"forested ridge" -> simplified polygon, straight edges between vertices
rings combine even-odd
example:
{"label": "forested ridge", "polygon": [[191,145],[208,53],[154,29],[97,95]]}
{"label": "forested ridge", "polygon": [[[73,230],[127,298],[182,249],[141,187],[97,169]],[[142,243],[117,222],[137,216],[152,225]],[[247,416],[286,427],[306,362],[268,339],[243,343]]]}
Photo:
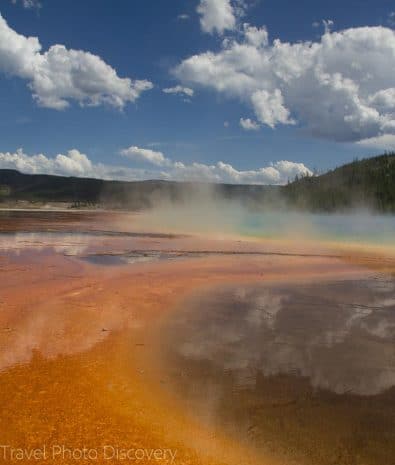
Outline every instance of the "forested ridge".
{"label": "forested ridge", "polygon": [[[353,208],[367,208],[381,212],[395,212],[395,153],[388,153],[375,157],[354,161],[323,174],[292,180],[285,186],[236,185],[226,184],[210,185],[210,191],[218,198],[235,200],[254,208],[291,208],[319,212],[347,211]],[[194,192],[203,190],[207,184],[187,183],[157,180],[124,182],[61,176],[23,174],[14,170],[2,169],[0,173],[0,205],[22,200],[35,203],[56,202],[67,202],[73,207],[98,205],[105,208],[126,208],[134,210],[147,208],[163,200],[187,202]]]}

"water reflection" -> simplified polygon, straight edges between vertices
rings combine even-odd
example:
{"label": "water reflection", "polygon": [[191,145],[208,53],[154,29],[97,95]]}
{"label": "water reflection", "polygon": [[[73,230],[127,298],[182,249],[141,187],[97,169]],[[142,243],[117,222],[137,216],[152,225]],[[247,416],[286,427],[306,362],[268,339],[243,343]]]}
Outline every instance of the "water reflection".
{"label": "water reflection", "polygon": [[[154,245],[151,233],[116,233],[118,234],[88,232],[82,233],[71,233],[53,232],[49,233],[35,232],[25,232],[23,233],[6,233],[0,234],[0,255],[24,258],[53,253],[73,257],[95,265],[113,266],[144,263],[166,260],[171,260],[201,256],[198,252],[186,252],[175,250],[163,250],[147,249],[147,244]],[[147,238],[152,240],[147,243]]]}
{"label": "water reflection", "polygon": [[172,395],[176,395],[186,411],[215,432],[226,432],[232,437],[277,458],[279,463],[319,465],[392,465],[395,454],[395,305],[395,286],[393,280],[383,275],[357,281],[341,281],[311,284],[229,286],[187,299],[163,329],[162,362],[164,385]]}
{"label": "water reflection", "polygon": [[351,393],[361,395],[376,395],[395,385],[395,286],[391,279],[383,277],[370,280],[270,287],[264,286],[246,286],[235,289],[227,287],[202,296],[197,296],[185,303],[183,311],[177,312],[169,328],[172,356],[188,361],[208,363],[223,372],[231,372],[239,385],[255,384],[257,376],[271,377],[278,375],[289,375],[307,378],[313,388],[325,389],[338,394]]}
{"label": "water reflection", "polygon": [[37,252],[42,251],[52,251],[59,254],[72,255],[78,255],[85,252],[93,241],[91,235],[77,233],[71,234],[54,232],[52,233],[30,232],[23,233],[4,233],[0,234],[0,254],[17,255],[23,254],[27,250],[33,250]]}
{"label": "water reflection", "polygon": [[84,261],[97,265],[103,265],[107,266],[146,263],[165,260],[173,260],[185,258],[190,255],[181,251],[179,252],[173,251],[165,252],[153,250],[135,250],[133,251],[127,251],[119,253],[98,253],[85,255],[80,257]]}
{"label": "water reflection", "polygon": [[83,353],[104,340],[115,332],[124,330],[139,331],[143,326],[143,322],[135,314],[119,293],[107,294],[103,292],[103,286],[95,285],[92,293],[93,283],[85,281],[79,286],[80,280],[76,279],[69,290],[55,291],[51,282],[47,281],[48,293],[42,292],[40,302],[35,302],[33,308],[27,304],[21,309],[14,305],[7,308],[0,303],[0,372],[16,365],[30,363],[35,353],[45,358],[52,359],[60,355],[70,355]]}

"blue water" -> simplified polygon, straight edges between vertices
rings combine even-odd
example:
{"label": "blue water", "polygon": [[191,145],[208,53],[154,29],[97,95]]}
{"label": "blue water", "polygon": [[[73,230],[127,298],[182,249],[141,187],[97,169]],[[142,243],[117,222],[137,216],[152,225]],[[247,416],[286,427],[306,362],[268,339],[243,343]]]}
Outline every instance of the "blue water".
{"label": "blue water", "polygon": [[239,232],[244,235],[273,238],[285,237],[323,240],[336,241],[345,241],[389,245],[395,245],[395,215],[372,215],[363,213],[357,214],[310,214],[290,212],[275,212],[255,213],[247,212],[242,219]]}

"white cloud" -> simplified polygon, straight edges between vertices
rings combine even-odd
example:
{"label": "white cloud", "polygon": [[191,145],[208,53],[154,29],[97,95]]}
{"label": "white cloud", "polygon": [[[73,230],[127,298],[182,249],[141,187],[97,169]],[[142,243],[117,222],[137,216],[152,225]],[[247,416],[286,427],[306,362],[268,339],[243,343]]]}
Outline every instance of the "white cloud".
{"label": "white cloud", "polygon": [[34,155],[30,156],[24,153],[21,148],[14,153],[5,152],[5,153],[0,152],[0,168],[15,169],[25,173],[34,174],[42,173],[49,174],[75,176],[88,176],[92,174],[93,170],[93,165],[87,156],[74,149],[69,151],[66,155],[60,154],[53,158],[49,158],[42,154]]}
{"label": "white cloud", "polygon": [[258,48],[268,45],[268,32],[266,27],[258,28],[254,26],[250,26],[247,22],[243,25],[245,38],[246,42]]}
{"label": "white cloud", "polygon": [[129,146],[131,147],[121,150],[121,155],[135,161],[150,163],[158,166],[162,166],[168,164],[168,159],[164,156],[162,152],[156,151],[149,149],[140,148],[136,146]]}
{"label": "white cloud", "polygon": [[221,34],[226,30],[233,30],[236,26],[236,18],[230,0],[201,0],[196,10],[200,15],[200,24],[203,31],[207,33],[212,33],[216,32]]}
{"label": "white cloud", "polygon": [[395,26],[395,11],[391,12],[388,16],[388,24],[392,26]]}
{"label": "white cloud", "polygon": [[312,173],[304,164],[287,161],[281,161],[273,163],[268,166],[254,170],[237,170],[232,165],[219,161],[217,164],[211,165],[196,163],[174,167],[170,174],[169,179],[173,178],[183,180],[219,182],[237,184],[272,184],[279,185],[287,183],[288,180],[293,180],[296,175],[312,175]]}
{"label": "white cloud", "polygon": [[53,45],[46,52],[42,52],[42,47],[37,37],[26,37],[16,32],[8,26],[4,19],[0,14],[0,72],[27,80],[34,98],[40,106],[60,110],[69,106],[69,102],[73,100],[82,105],[98,106],[105,103],[120,109],[129,102],[134,102],[142,92],[153,88],[152,83],[146,80],[134,80],[118,77],[116,71],[99,57],[88,52],[69,49],[62,45]]}
{"label": "white cloud", "polygon": [[84,154],[75,149],[69,151],[65,154],[59,154],[54,157],[49,157],[43,154],[31,155],[26,154],[23,149],[19,149],[15,152],[0,152],[0,169],[14,169],[27,174],[46,174],[68,176],[86,177],[106,179],[133,180],[145,179],[150,178],[150,174],[147,170],[139,169],[134,169],[122,166],[117,166],[107,165],[100,163],[94,163]]}
{"label": "white cloud", "polygon": [[240,171],[236,169],[231,165],[220,161],[216,164],[210,165],[195,162],[188,165],[178,161],[174,161],[164,156],[162,152],[155,152],[151,150],[134,147],[130,147],[121,151],[121,154],[137,161],[147,162],[164,168],[156,177],[172,180],[221,182],[230,183],[263,184],[283,184],[297,175],[311,175],[313,174],[304,164],[287,161],[281,161],[273,163],[266,167],[253,170]]}
{"label": "white cloud", "polygon": [[184,21],[189,19],[191,17],[187,14],[179,14],[177,17],[178,20]]}
{"label": "white cloud", "polygon": [[326,31],[318,41],[289,43],[276,39],[271,43],[265,38],[264,27],[260,33],[246,26],[240,39],[228,37],[223,41],[222,49],[218,52],[209,51],[189,57],[177,66],[174,73],[184,85],[205,87],[231,98],[237,98],[253,109],[259,122],[274,127],[280,124],[298,124],[307,128],[314,136],[339,141],[356,141],[373,138],[385,134],[395,134],[395,94],[394,90],[395,60],[395,31],[384,27],[367,27],[353,28],[337,32],[330,32],[331,21],[325,21]]}
{"label": "white cloud", "polygon": [[282,93],[279,89],[275,89],[270,93],[265,90],[260,90],[253,93],[251,97],[251,101],[256,115],[261,122],[273,128],[279,123],[286,124],[294,124],[293,120],[290,117],[290,111],[284,107],[284,101]]}
{"label": "white cloud", "polygon": [[[20,2],[25,9],[40,9],[42,6],[41,2],[37,0],[21,0],[21,2]],[[18,3],[18,0],[12,0],[13,5]]]}
{"label": "white cloud", "polygon": [[386,134],[379,136],[362,140],[358,142],[358,145],[369,148],[374,149],[390,151],[395,151],[395,134]]}
{"label": "white cloud", "polygon": [[252,120],[249,118],[243,119],[245,118],[240,118],[240,122],[239,120],[240,125],[244,130],[251,131],[259,130],[260,126],[257,122]]}
{"label": "white cloud", "polygon": [[177,85],[177,86],[163,89],[163,92],[169,94],[178,94],[185,95],[188,97],[193,97],[194,93],[194,90],[188,87],[180,86],[182,85]]}
{"label": "white cloud", "polygon": [[377,109],[382,112],[394,110],[395,106],[395,87],[383,89],[370,96],[369,103]]}
{"label": "white cloud", "polygon": [[172,161],[159,152],[133,147],[125,150],[129,153],[138,153],[134,160],[151,163],[156,168],[152,170],[119,166],[106,165],[101,163],[94,163],[84,154],[75,149],[63,154],[59,154],[52,158],[43,154],[29,155],[20,149],[13,153],[7,152],[0,152],[0,169],[15,169],[24,173],[35,174],[46,174],[125,180],[162,179],[169,180],[245,184],[285,184],[288,180],[292,180],[297,175],[312,175],[312,173],[304,164],[287,161],[279,161],[255,170],[237,170],[232,165],[222,162],[211,165],[200,163],[193,163],[188,165],[178,161]]}
{"label": "white cloud", "polygon": [[322,25],[323,23],[326,32],[330,32],[331,27],[334,25],[334,21],[330,19],[326,19],[328,20],[322,20]]}

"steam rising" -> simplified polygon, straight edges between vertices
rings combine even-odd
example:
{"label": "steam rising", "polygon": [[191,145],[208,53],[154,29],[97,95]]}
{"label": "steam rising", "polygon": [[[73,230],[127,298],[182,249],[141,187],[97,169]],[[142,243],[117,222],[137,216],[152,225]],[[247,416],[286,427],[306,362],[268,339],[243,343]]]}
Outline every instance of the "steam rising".
{"label": "steam rising", "polygon": [[284,239],[301,242],[322,241],[375,246],[384,246],[389,249],[394,247],[393,236],[395,229],[395,217],[375,214],[366,209],[356,209],[346,214],[315,214],[298,211],[289,207],[279,191],[270,190],[264,197],[257,195],[255,200],[253,189],[244,199],[237,190],[237,186],[233,186],[228,192],[223,187],[209,184],[185,184],[174,198],[154,196],[150,210],[141,214],[138,223],[140,227],[146,230],[162,230],[183,233],[213,234],[217,237],[225,236],[257,238]]}

